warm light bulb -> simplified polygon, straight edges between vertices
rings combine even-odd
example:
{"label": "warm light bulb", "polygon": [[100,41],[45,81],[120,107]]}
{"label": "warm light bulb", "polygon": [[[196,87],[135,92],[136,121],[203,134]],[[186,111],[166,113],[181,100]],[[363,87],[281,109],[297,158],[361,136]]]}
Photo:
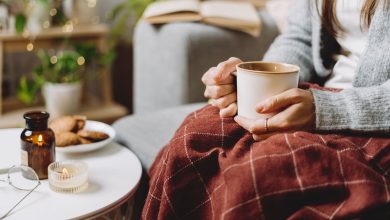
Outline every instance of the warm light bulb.
{"label": "warm light bulb", "polygon": [[66,23],[62,28],[63,32],[67,32],[68,33],[73,31],[74,27],[73,26],[73,22],[71,21],[70,21],[66,22]]}
{"label": "warm light bulb", "polygon": [[79,66],[84,65],[85,61],[85,58],[83,56],[79,56],[81,57],[78,57],[77,61],[78,65],[81,65]]}
{"label": "warm light bulb", "polygon": [[53,64],[57,63],[58,59],[57,56],[53,56],[51,57],[50,58],[50,62]]}
{"label": "warm light bulb", "polygon": [[57,9],[56,8],[52,8],[52,10],[51,8],[49,13],[52,17],[56,15],[57,13]]}
{"label": "warm light bulb", "polygon": [[50,22],[48,21],[44,21],[43,23],[43,27],[46,29],[50,27]]}
{"label": "warm light bulb", "polygon": [[31,52],[34,48],[34,47],[33,43],[29,42],[31,43],[28,43],[26,47],[27,51]]}

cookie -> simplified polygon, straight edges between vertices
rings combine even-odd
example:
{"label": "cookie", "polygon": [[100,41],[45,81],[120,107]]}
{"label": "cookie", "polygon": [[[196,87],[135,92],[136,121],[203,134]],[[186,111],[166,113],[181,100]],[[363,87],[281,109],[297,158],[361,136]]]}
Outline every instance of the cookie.
{"label": "cookie", "polygon": [[49,127],[57,134],[64,132],[68,132],[73,131],[78,127],[77,120],[71,116],[64,116],[53,120],[53,121],[50,122]]}
{"label": "cookie", "polygon": [[105,139],[109,138],[109,135],[103,132],[94,131],[86,130],[85,129],[77,132],[77,133],[80,137],[88,139],[93,141],[94,142],[100,141]]}
{"label": "cookie", "polygon": [[56,141],[56,146],[61,147],[65,147],[71,145],[75,145],[80,144],[80,141],[78,135],[74,133],[67,131],[69,132],[62,132],[55,135]]}
{"label": "cookie", "polygon": [[76,115],[72,117],[75,118],[77,122],[77,129],[74,131],[76,132],[83,129],[84,128],[86,123],[86,118],[87,120],[86,116],[79,115]]}
{"label": "cookie", "polygon": [[78,136],[78,138],[80,142],[80,144],[89,144],[94,142],[90,140],[82,137]]}

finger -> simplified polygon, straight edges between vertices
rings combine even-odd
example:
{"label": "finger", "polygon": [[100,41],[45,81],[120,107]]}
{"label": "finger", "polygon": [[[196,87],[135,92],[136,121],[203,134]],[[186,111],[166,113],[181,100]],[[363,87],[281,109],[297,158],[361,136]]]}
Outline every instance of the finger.
{"label": "finger", "polygon": [[296,121],[299,120],[295,117],[291,116],[296,115],[295,112],[297,112],[299,107],[296,103],[288,108],[281,112],[268,119],[267,123],[268,131],[273,132],[271,131],[276,131],[280,132],[289,131],[295,129]]}
{"label": "finger", "polygon": [[231,84],[234,82],[235,78],[233,75],[229,75],[225,78],[222,80],[218,79],[217,81],[216,78],[221,74],[220,71],[216,68],[218,67],[211,67],[202,77],[201,79],[204,85],[218,85]]}
{"label": "finger", "polygon": [[226,79],[230,77],[232,77],[232,73],[235,72],[236,68],[236,65],[242,62],[241,60],[235,57],[232,57],[227,60],[218,64],[216,68],[221,73],[217,75],[216,74],[214,80],[217,82],[222,82]]}
{"label": "finger", "polygon": [[237,114],[237,103],[233,102],[235,103],[232,103],[225,108],[221,109],[220,112],[220,117],[224,118],[227,117],[232,117]]}
{"label": "finger", "polygon": [[227,84],[227,85],[209,86],[206,87],[205,93],[205,97],[210,98],[216,99],[234,92],[235,90],[235,86],[232,84]]}
{"label": "finger", "polygon": [[209,85],[215,85],[215,81],[213,79],[213,75],[215,75],[217,70],[216,67],[211,67],[210,69],[205,72],[207,73],[204,73],[201,79],[201,81],[204,83],[202,84]]}
{"label": "finger", "polygon": [[213,106],[215,106],[221,109],[224,108],[225,108],[229,105],[234,102],[236,102],[237,98],[236,92],[234,92],[232,93],[227,95],[220,98],[216,99],[213,100]]}
{"label": "finger", "polygon": [[263,134],[267,132],[267,130],[265,126],[265,118],[261,118],[256,120],[246,118],[242,116],[237,116],[233,118],[238,124],[246,130],[253,134]]}
{"label": "finger", "polygon": [[302,93],[300,89],[294,88],[286,91],[280,94],[271,97],[260,103],[256,106],[256,111],[260,113],[269,113],[277,111],[279,111],[293,104],[295,104],[301,101],[302,99]]}
{"label": "finger", "polygon": [[242,62],[240,59],[233,57],[223,62],[219,63],[217,67],[213,67],[208,70],[202,77],[202,81],[205,85],[209,85],[228,84],[233,83],[235,78],[231,73],[235,71],[235,67],[237,64]]}

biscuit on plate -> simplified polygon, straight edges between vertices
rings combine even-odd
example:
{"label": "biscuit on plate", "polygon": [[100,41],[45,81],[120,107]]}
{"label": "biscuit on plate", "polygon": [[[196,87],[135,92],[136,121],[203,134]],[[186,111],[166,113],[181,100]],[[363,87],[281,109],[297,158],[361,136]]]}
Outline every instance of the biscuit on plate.
{"label": "biscuit on plate", "polygon": [[61,147],[65,147],[71,145],[75,145],[80,144],[80,141],[78,135],[74,133],[67,131],[69,132],[65,132],[59,133],[55,135],[56,141],[56,146]]}
{"label": "biscuit on plate", "polygon": [[74,115],[73,118],[75,118],[77,122],[77,129],[75,130],[76,132],[83,129],[84,128],[86,123],[86,118],[87,120],[86,116],[78,115]]}
{"label": "biscuit on plate", "polygon": [[89,144],[94,142],[90,140],[82,137],[78,136],[78,138],[80,142],[80,144]]}
{"label": "biscuit on plate", "polygon": [[55,119],[49,123],[49,127],[57,134],[58,133],[74,131],[77,127],[77,120],[71,116],[65,116]]}
{"label": "biscuit on plate", "polygon": [[103,132],[94,131],[86,130],[85,129],[77,132],[77,133],[80,137],[88,139],[93,141],[94,142],[103,140],[109,138],[109,135]]}

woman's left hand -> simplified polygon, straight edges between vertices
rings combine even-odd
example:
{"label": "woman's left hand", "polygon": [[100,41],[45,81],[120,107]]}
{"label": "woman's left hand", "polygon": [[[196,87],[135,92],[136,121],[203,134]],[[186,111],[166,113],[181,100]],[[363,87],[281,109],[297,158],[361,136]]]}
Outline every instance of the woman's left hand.
{"label": "woman's left hand", "polygon": [[266,117],[255,120],[253,120],[240,116],[236,116],[234,119],[237,123],[252,134],[255,141],[263,140],[277,133],[286,132],[291,132],[299,130],[312,130],[315,126],[315,112],[314,97],[310,91],[296,88],[293,88],[282,93],[271,97],[260,103],[256,107],[256,111],[261,114],[276,114],[268,119]]}

